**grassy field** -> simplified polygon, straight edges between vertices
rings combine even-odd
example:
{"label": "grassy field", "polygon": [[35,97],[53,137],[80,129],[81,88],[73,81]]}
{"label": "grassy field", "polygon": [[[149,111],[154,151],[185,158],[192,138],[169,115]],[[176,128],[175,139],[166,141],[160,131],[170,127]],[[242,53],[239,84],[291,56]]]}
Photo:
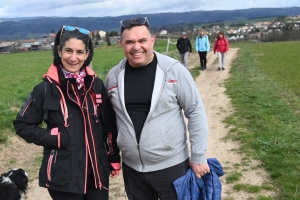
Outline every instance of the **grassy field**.
{"label": "grassy field", "polygon": [[227,92],[231,99],[236,112],[225,120],[232,127],[229,138],[240,141],[243,145],[241,151],[252,157],[262,160],[264,166],[270,174],[277,194],[277,199],[286,199],[293,200],[300,199],[300,128],[299,124],[300,114],[299,84],[300,78],[299,67],[300,63],[300,59],[297,59],[300,48],[299,43],[293,43],[285,42],[281,43],[269,43],[249,44],[239,45],[240,49],[238,57],[233,66],[231,71],[232,77],[226,84]]}

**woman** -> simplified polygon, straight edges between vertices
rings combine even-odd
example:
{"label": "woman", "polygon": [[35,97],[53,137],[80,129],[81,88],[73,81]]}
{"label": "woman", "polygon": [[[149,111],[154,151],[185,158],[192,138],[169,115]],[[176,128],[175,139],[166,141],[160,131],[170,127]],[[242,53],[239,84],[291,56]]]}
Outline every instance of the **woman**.
{"label": "woman", "polygon": [[[120,161],[119,150],[116,144],[117,130],[115,120],[115,115],[111,106],[104,84],[88,66],[93,57],[93,46],[87,30],[80,28],[69,26],[63,26],[56,36],[53,51],[54,60],[48,71],[44,76],[44,81],[36,86],[23,105],[16,119],[13,123],[16,130],[17,134],[28,142],[43,146],[44,148],[42,163],[39,174],[39,186],[47,188],[52,199],[57,200],[81,200],[108,199],[109,173],[114,177],[118,175],[120,167]],[[38,126],[44,121],[48,127],[45,128]]]}
{"label": "woman", "polygon": [[204,30],[200,30],[199,34],[200,35],[196,36],[195,46],[196,52],[198,52],[200,59],[201,70],[203,70],[207,69],[207,64],[206,66],[207,60],[206,55],[207,57],[207,51],[208,53],[210,49],[210,45],[209,40],[207,35],[205,35],[205,31]]}
{"label": "woman", "polygon": [[216,41],[215,40],[214,49],[214,55],[216,51],[217,52],[219,63],[218,71],[219,70],[225,70],[225,58],[226,54],[229,49],[229,44],[227,40],[224,36],[224,34],[221,30],[218,35],[218,37]]}

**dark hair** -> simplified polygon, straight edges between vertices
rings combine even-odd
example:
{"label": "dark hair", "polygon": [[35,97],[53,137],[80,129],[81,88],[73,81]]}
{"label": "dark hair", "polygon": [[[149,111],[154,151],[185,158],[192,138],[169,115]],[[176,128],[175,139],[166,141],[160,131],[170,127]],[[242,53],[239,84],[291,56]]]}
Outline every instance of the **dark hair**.
{"label": "dark hair", "polygon": [[89,51],[89,54],[83,65],[83,67],[84,67],[88,66],[91,62],[93,57],[94,51],[93,45],[91,40],[88,34],[84,34],[79,31],[76,29],[72,31],[63,31],[63,26],[57,33],[55,39],[53,49],[53,63],[55,66],[59,66],[62,64],[61,59],[61,58],[58,53],[58,48],[60,48],[62,49],[67,41],[72,38],[75,38],[82,41],[85,45],[86,46],[86,50]]}

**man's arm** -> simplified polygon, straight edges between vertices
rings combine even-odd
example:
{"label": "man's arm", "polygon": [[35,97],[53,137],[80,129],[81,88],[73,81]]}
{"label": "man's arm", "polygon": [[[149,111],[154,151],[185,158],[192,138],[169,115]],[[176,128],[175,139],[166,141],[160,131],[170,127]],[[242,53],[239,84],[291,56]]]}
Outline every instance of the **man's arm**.
{"label": "man's arm", "polygon": [[187,126],[189,133],[191,155],[190,162],[196,164],[203,164],[207,162],[206,156],[206,152],[208,139],[208,126],[206,114],[204,106],[197,87],[189,71],[184,68],[176,67],[178,71],[177,74],[178,81],[177,90],[177,99],[180,107],[183,109],[185,117],[188,119],[188,124]]}

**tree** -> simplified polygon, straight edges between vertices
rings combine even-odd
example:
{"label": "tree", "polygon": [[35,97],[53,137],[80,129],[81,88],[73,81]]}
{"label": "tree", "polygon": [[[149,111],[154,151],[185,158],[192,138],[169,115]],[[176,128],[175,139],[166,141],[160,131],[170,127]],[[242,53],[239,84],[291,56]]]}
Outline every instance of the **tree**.
{"label": "tree", "polygon": [[96,35],[96,41],[100,41],[101,40],[101,36],[100,35],[99,30],[97,30]]}
{"label": "tree", "polygon": [[112,37],[115,36],[118,36],[118,32],[116,31],[112,31],[108,34]]}
{"label": "tree", "polygon": [[107,42],[107,46],[111,46],[110,37],[109,36],[109,32],[107,32],[106,37]]}
{"label": "tree", "polygon": [[51,33],[55,33],[55,30],[53,29],[52,28]]}

